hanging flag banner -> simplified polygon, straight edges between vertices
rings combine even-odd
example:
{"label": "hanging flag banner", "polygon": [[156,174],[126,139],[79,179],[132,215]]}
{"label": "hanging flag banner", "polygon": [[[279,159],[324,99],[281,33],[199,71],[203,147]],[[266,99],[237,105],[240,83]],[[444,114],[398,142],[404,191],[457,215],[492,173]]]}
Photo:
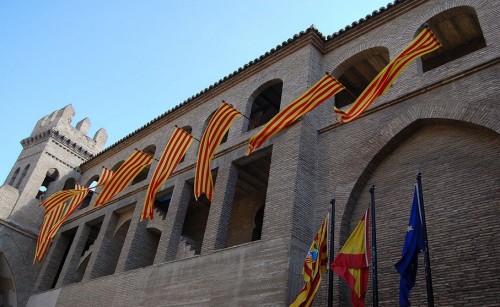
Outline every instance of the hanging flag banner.
{"label": "hanging flag banner", "polygon": [[89,189],[82,186],[77,183],[74,190],[68,190],[74,193],[71,200],[63,202],[59,207],[60,211],[56,216],[55,222],[48,226],[48,230],[43,238],[37,244],[35,259],[38,259],[41,263],[50,245],[50,243],[63,223],[78,209],[85,198],[89,194]]}
{"label": "hanging flag banner", "polygon": [[328,216],[326,216],[322,225],[315,236],[314,240],[312,243],[308,252],[303,266],[302,275],[306,283],[295,300],[290,306],[293,307],[302,307],[311,306],[322,279],[321,275],[327,271],[328,258],[327,253]]}
{"label": "hanging flag banner", "polygon": [[337,113],[339,122],[347,123],[359,117],[376,99],[384,94],[392,85],[396,79],[410,63],[419,57],[438,49],[441,45],[435,36],[429,28],[425,28],[404,50],[385,67],[379,73],[370,83],[350,107],[346,112],[342,110],[334,107],[334,111]]}
{"label": "hanging flag banner", "polygon": [[422,223],[420,203],[419,205],[418,187],[416,183],[415,185],[412,207],[408,225],[401,259],[395,266],[400,275],[400,289],[399,300],[400,306],[410,306],[409,295],[410,290],[415,286],[418,263],[418,254],[425,250],[426,247],[425,242],[425,235]]}
{"label": "hanging flag banner", "polygon": [[140,219],[142,221],[147,218],[151,220],[153,219],[154,202],[155,196],[162,184],[166,181],[187,151],[193,140],[192,136],[181,128],[175,128],[174,132],[169,140],[154,172],[146,194],[146,197]]}
{"label": "hanging flag banner", "polygon": [[357,226],[341,249],[339,253],[335,258],[331,265],[332,270],[343,278],[347,283],[351,289],[351,302],[353,306],[365,306],[364,300],[367,289],[369,270],[370,255],[369,242],[369,210],[368,208]]}
{"label": "hanging flag banner", "polygon": [[97,207],[103,205],[119,193],[125,189],[140,172],[144,167],[152,163],[153,157],[147,154],[137,150],[118,168],[118,170],[114,174],[108,181],[104,186],[97,199],[94,206]]}
{"label": "hanging flag banner", "polygon": [[338,82],[335,78],[328,74],[321,79],[277,114],[257,133],[249,139],[249,146],[246,155],[248,155],[261,146],[267,140],[282,130],[290,125],[303,115],[312,110],[328,99],[344,89],[344,86]]}
{"label": "hanging flag banner", "polygon": [[96,188],[102,186],[108,182],[112,177],[114,174],[115,173],[111,170],[103,166],[103,169],[99,178],[98,181],[97,185],[92,188]]}
{"label": "hanging flag banner", "polygon": [[208,200],[212,201],[213,189],[213,182],[210,167],[210,163],[226,132],[227,132],[234,121],[241,113],[228,104],[224,102],[216,111],[210,120],[201,140],[197,160],[194,187],[195,198],[198,199],[203,194],[205,194]]}

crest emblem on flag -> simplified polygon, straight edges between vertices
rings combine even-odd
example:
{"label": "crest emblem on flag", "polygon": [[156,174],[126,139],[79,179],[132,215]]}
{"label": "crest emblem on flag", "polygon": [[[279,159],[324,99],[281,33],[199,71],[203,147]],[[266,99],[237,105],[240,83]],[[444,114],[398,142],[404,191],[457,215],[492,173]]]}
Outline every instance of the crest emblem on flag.
{"label": "crest emblem on flag", "polygon": [[318,255],[318,246],[316,242],[313,242],[313,243],[310,248],[310,249],[307,253],[305,261],[311,263],[313,263],[317,261]]}

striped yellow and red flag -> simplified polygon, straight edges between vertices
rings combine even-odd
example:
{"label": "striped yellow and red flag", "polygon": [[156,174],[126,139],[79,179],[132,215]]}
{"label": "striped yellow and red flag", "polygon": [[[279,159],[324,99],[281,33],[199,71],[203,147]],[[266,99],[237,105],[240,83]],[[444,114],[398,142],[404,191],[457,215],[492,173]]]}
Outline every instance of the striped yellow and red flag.
{"label": "striped yellow and red flag", "polygon": [[111,170],[103,166],[103,169],[99,178],[97,185],[92,188],[94,188],[102,186],[108,182],[112,177],[114,174],[115,173]]}
{"label": "striped yellow and red flag", "polygon": [[369,209],[367,209],[357,226],[343,246],[331,264],[331,269],[345,280],[348,285],[351,289],[351,302],[353,306],[365,306],[364,300],[367,289],[369,270],[370,257],[369,236]]}
{"label": "striped yellow and red flag", "polygon": [[312,86],[305,92],[288,105],[271,119],[264,127],[249,140],[249,146],[246,155],[248,155],[254,150],[260,147],[267,140],[283,129],[289,126],[300,117],[312,110],[328,99],[344,89],[344,86],[333,77],[331,75],[327,74]]}
{"label": "striped yellow and red flag", "polygon": [[143,168],[151,163],[153,159],[151,156],[136,149],[135,151],[120,167],[108,181],[104,186],[97,199],[95,203],[95,207],[103,205],[127,187],[131,182],[139,173]]}
{"label": "striped yellow and red flag", "polygon": [[67,208],[66,204],[70,198],[78,196],[81,192],[75,189],[76,190],[66,190],[60,191],[55,193],[40,205],[45,207],[44,219],[38,237],[35,255],[35,262],[37,258],[41,262],[49,245],[51,237],[50,234],[54,226],[58,224],[60,220],[65,213]]}
{"label": "striped yellow and red flag", "polygon": [[315,236],[313,243],[311,245],[306,257],[303,267],[302,273],[304,280],[306,283],[295,300],[290,306],[293,307],[299,307],[311,306],[322,279],[321,274],[327,271],[328,258],[327,253],[327,248],[328,216],[326,216],[322,225]]}
{"label": "striped yellow and red flag", "polygon": [[141,221],[147,218],[151,220],[153,219],[154,202],[155,196],[162,184],[166,181],[180,161],[186,152],[193,140],[192,136],[181,128],[176,128],[173,133],[164,150],[153,175],[147,191],[145,202],[143,207],[140,219]]}
{"label": "striped yellow and red flag", "polygon": [[352,121],[358,117],[373,103],[375,99],[383,95],[389,89],[396,79],[411,62],[417,58],[433,51],[442,46],[429,28],[425,28],[406,48],[383,69],[378,74],[365,89],[347,111],[344,111],[335,107],[334,110],[340,118],[338,121],[346,123]]}
{"label": "striped yellow and red flag", "polygon": [[212,117],[205,131],[201,140],[197,160],[194,187],[195,198],[198,199],[203,193],[211,201],[213,193],[213,183],[210,168],[210,162],[225,134],[229,129],[233,122],[241,113],[228,104],[224,102],[216,111]]}

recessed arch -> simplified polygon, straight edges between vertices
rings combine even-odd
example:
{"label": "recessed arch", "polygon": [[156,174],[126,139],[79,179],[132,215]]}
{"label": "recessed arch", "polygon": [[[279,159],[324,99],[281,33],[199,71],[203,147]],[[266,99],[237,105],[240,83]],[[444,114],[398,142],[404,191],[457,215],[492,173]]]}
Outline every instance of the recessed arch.
{"label": "recessed arch", "polygon": [[13,273],[7,260],[4,254],[0,251],[0,300],[1,306],[17,306],[18,302],[17,301],[17,296],[16,285]]}
{"label": "recessed arch", "polygon": [[14,183],[20,171],[20,167],[18,167],[14,172],[9,181],[9,185],[13,186]]}
{"label": "recessed arch", "polygon": [[63,185],[63,190],[66,190],[75,189],[76,181],[74,178],[68,178],[65,182],[64,187]]}
{"label": "recessed arch", "polygon": [[385,47],[378,46],[364,50],[352,56],[346,60],[335,69],[331,74],[335,77],[347,88],[335,95],[335,103],[336,107],[341,108],[354,102],[376,76],[389,62],[389,50]]}
{"label": "recessed arch", "polygon": [[[136,184],[146,179],[148,176],[151,166],[151,164],[150,164],[146,166],[141,170],[141,171],[133,180],[131,184],[132,185]],[[156,150],[156,145],[150,145],[146,147],[141,151],[144,152],[146,154],[151,155],[149,156],[154,157]]]}
{"label": "recessed arch", "polygon": [[121,166],[124,162],[124,160],[123,160],[121,161],[120,161],[114,165],[111,169],[113,172],[116,172]]}
{"label": "recessed arch", "polygon": [[422,30],[424,26],[428,26],[436,36],[443,46],[432,52],[421,57],[421,64],[423,72],[428,71],[471,53],[482,48],[486,47],[486,42],[476,13],[473,7],[467,6],[459,6],[444,11],[434,16],[428,20],[420,27],[415,36]]}
{"label": "recessed arch", "polygon": [[[58,179],[59,175],[59,171],[55,168],[50,168],[47,172],[45,177],[42,183],[36,196],[37,199],[42,200],[50,184],[54,181]],[[26,168],[26,172],[29,167],[29,165],[28,164]],[[20,181],[24,178],[22,177],[21,177]]]}
{"label": "recessed arch", "polygon": [[[343,244],[356,225],[369,202],[370,195],[368,191],[371,185],[375,184],[375,195],[377,206],[377,219],[385,223],[377,223],[377,238],[379,262],[379,282],[388,286],[381,298],[390,305],[397,304],[397,296],[389,293],[397,293],[397,281],[399,277],[393,269],[393,265],[400,257],[410,210],[416,172],[421,171],[423,175],[423,187],[431,254],[442,260],[433,262],[433,277],[436,283],[450,285],[444,289],[443,297],[464,297],[459,289],[467,288],[475,291],[488,286],[486,281],[479,281],[469,274],[486,274],[492,263],[498,263],[494,251],[481,254],[481,258],[477,258],[477,250],[487,250],[500,244],[498,236],[493,235],[500,230],[494,212],[498,212],[499,191],[494,178],[500,171],[500,166],[496,161],[495,153],[500,152],[500,139],[498,133],[486,127],[458,120],[440,119],[420,119],[412,122],[396,133],[374,155],[360,176],[351,192],[342,217],[339,241],[339,247]],[[464,272],[460,278],[449,275],[449,266],[463,259],[465,267],[475,267],[474,272]],[[425,287],[417,286],[412,292],[415,301],[425,300]],[[455,246],[460,246],[460,254],[446,246],[451,237]],[[425,280],[423,269],[419,268],[417,280]],[[338,286],[340,292],[344,291],[341,301],[347,300],[348,293]],[[478,188],[485,192],[478,194]]]}
{"label": "recessed arch", "polygon": [[250,97],[249,102],[250,106],[248,111],[250,120],[248,122],[247,131],[254,129],[265,124],[279,112],[282,97],[283,81],[280,79],[273,79],[260,86]]}

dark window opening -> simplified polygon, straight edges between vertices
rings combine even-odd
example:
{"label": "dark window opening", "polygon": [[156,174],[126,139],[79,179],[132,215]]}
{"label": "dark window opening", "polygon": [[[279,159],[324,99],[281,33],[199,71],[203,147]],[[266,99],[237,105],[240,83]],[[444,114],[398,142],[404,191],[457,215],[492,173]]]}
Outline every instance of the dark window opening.
{"label": "dark window opening", "polygon": [[165,220],[169,207],[172,196],[173,189],[169,189],[167,190],[161,191],[156,194],[154,202],[155,210],[156,213],[160,216],[162,220]]}
{"label": "dark window opening", "polygon": [[28,170],[30,166],[30,164],[29,164],[25,166],[21,175],[21,176],[15,186],[15,188],[19,188],[24,179],[27,174]]}
{"label": "dark window opening", "polygon": [[[196,200],[195,199],[194,194],[192,194],[189,201],[185,218],[181,234],[181,241],[178,254],[182,259],[191,255],[198,255],[201,253],[201,249],[204,236],[210,208],[210,202],[204,194]],[[215,185],[217,170],[212,170],[212,176],[214,184]],[[193,184],[190,180],[187,184]]]}
{"label": "dark window opening", "polygon": [[377,75],[389,62],[389,52],[387,48],[383,47],[374,47],[360,52],[348,59],[336,68],[333,74],[346,89],[335,95],[335,105],[338,109],[353,103]]}
{"label": "dark window opening", "polygon": [[[36,196],[36,199],[43,200],[46,192],[51,182],[55,181],[58,178],[59,174],[58,170],[54,168],[52,168],[48,170]],[[21,178],[20,182],[23,179]]]}
{"label": "dark window opening", "polygon": [[[426,55],[421,57],[423,71],[425,72],[464,56],[487,46],[481,29],[477,15],[472,7],[461,6],[447,10],[429,19],[426,23],[441,43],[442,47]],[[423,29],[423,25],[417,33],[418,34]]]}
{"label": "dark window opening", "polygon": [[2,252],[0,252],[0,281],[1,279],[0,286],[0,306],[17,306],[17,295],[16,286],[14,278],[13,273],[7,260]]}
{"label": "dark window opening", "polygon": [[283,82],[279,81],[277,83],[273,84],[265,88],[257,95],[253,101],[250,114],[250,118],[247,130],[251,130],[257,127],[261,126],[265,124],[271,119],[279,112],[282,94]]}
{"label": "dark window opening", "polygon": [[82,281],[84,275],[91,255],[93,251],[93,245],[99,234],[102,224],[103,217],[95,221],[87,224],[86,227],[89,227],[89,232],[84,247],[82,251],[77,269],[74,277],[73,282],[78,282]]}
{"label": "dark window opening", "polygon": [[238,163],[238,174],[235,192],[226,242],[226,247],[233,246],[257,240],[260,240],[262,232],[265,205],[271,160],[271,153],[270,150],[252,155]]}
{"label": "dark window opening", "polygon": [[85,187],[90,188],[89,192],[83,201],[79,208],[79,210],[83,209],[89,206],[93,196],[95,193],[95,188],[97,185],[99,180],[99,176],[98,175],[94,175],[87,183]]}
{"label": "dark window opening", "polygon": [[66,180],[64,186],[63,185],[63,190],[66,190],[75,189],[76,181],[74,178],[70,178]]}
{"label": "dark window opening", "polygon": [[57,263],[57,269],[51,284],[50,289],[54,289],[56,285],[70,249],[76,233],[76,228],[72,229],[62,233],[60,238],[60,242],[54,247],[56,249],[53,254],[53,261]]}
{"label": "dark window opening", "polygon": [[17,168],[13,174],[9,182],[9,185],[13,186],[14,183],[20,171],[20,168]]}
{"label": "dark window opening", "polygon": [[114,165],[111,169],[113,172],[116,172],[121,166],[125,161],[123,160],[119,162]]}

